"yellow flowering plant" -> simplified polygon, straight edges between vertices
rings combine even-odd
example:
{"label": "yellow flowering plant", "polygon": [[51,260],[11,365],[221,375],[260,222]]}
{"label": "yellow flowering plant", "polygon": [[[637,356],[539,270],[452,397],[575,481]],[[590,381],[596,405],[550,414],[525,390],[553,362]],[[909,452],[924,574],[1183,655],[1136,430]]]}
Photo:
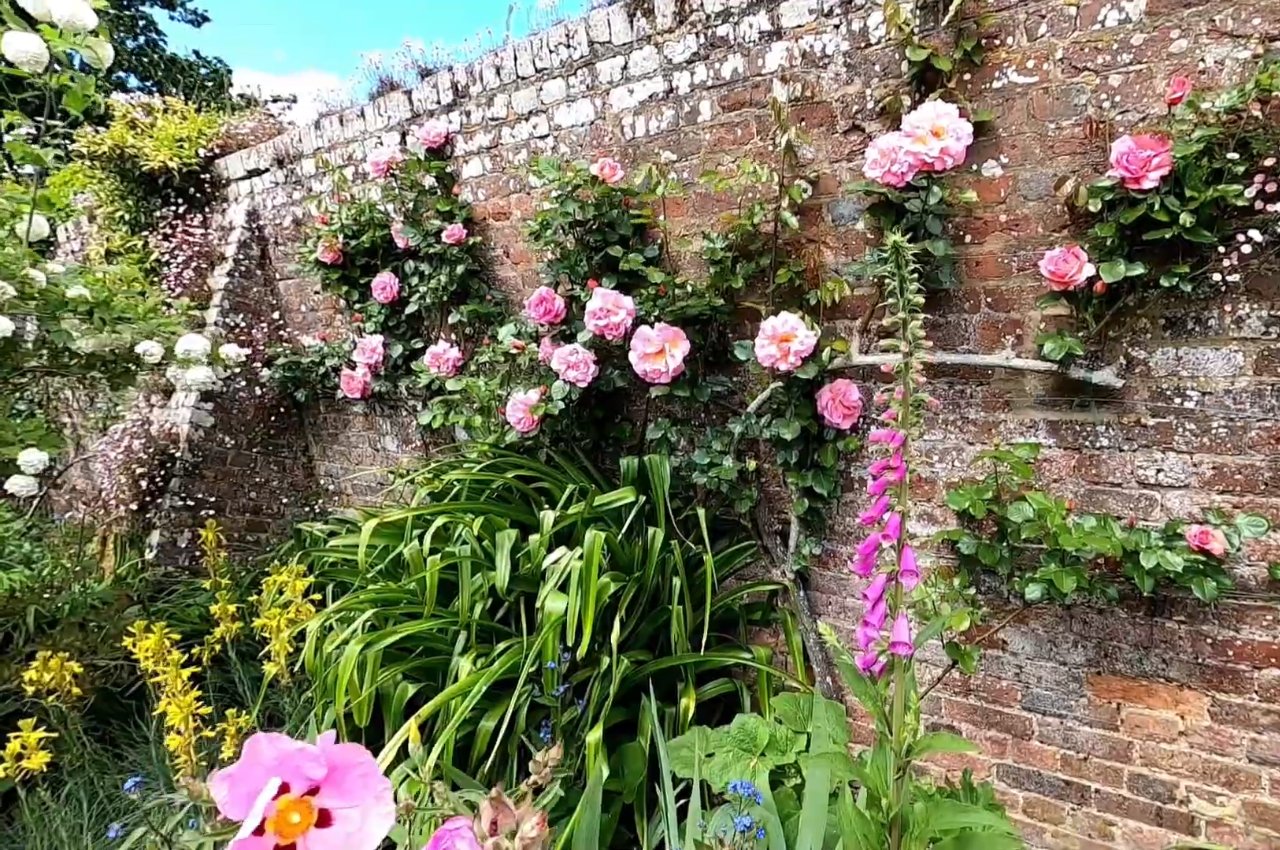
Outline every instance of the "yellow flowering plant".
{"label": "yellow flowering plant", "polygon": [[315,578],[309,575],[305,566],[298,563],[274,565],[263,580],[260,592],[256,598],[259,613],[252,626],[266,644],[262,652],[264,673],[270,678],[277,676],[286,681],[290,678],[290,658],[294,652],[296,633],[317,614],[316,604],[321,596],[310,591]]}
{"label": "yellow flowering plant", "polygon": [[38,721],[34,718],[26,718],[18,721],[18,731],[9,733],[4,749],[0,756],[0,780],[6,780],[17,784],[47,771],[53,759],[52,752],[46,748],[46,743],[58,737],[58,735],[36,725]]}
{"label": "yellow flowering plant", "polygon": [[45,702],[67,707],[84,695],[79,682],[84,673],[84,666],[73,659],[69,653],[40,650],[21,674],[21,687],[26,696]]}
{"label": "yellow flowering plant", "polygon": [[125,648],[132,654],[157,701],[155,714],[161,717],[165,732],[164,745],[171,758],[176,775],[182,778],[194,778],[200,771],[199,745],[201,741],[211,738],[216,734],[205,725],[212,709],[204,700],[201,689],[191,681],[198,668],[189,664],[191,658],[177,645],[181,637],[164,623],[141,620],[132,625],[124,641]]}
{"label": "yellow flowering plant", "polygon": [[244,632],[244,623],[241,617],[242,606],[238,601],[230,575],[230,566],[221,529],[216,520],[210,519],[200,532],[199,540],[204,564],[209,574],[209,579],[202,583],[203,588],[213,594],[213,602],[207,607],[215,627],[206,637],[198,652],[202,664],[208,665],[216,654],[226,648]]}

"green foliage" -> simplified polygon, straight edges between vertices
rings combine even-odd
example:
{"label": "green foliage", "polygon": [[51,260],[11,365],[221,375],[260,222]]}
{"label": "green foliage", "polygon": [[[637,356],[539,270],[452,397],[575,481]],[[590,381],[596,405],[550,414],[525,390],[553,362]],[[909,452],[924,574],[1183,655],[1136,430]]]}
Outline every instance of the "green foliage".
{"label": "green foliage", "polygon": [[[963,0],[945,0],[934,8],[928,5],[918,8],[913,5],[907,8],[897,0],[885,0],[883,8],[886,28],[903,46],[907,80],[914,101],[920,102],[939,92],[947,91],[951,96],[958,96],[957,82],[984,62],[986,52],[979,35],[980,29],[986,25],[987,18],[957,23],[957,17],[964,7]],[[900,109],[905,98],[893,97],[886,105],[891,111]],[[977,123],[990,120],[990,115],[977,115],[972,119]],[[922,24],[936,23],[927,29]],[[917,20],[917,15],[930,20]]]}
{"label": "green foliage", "polygon": [[313,403],[322,398],[330,398],[335,395],[340,371],[349,359],[351,345],[346,341],[330,342],[317,338],[298,347],[288,346],[277,346],[269,350],[270,368],[270,380],[283,394],[301,404]]}
{"label": "green foliage", "polygon": [[1166,588],[1187,589],[1203,602],[1214,602],[1234,584],[1225,567],[1226,560],[1240,551],[1243,541],[1265,535],[1270,527],[1264,517],[1240,513],[1233,520],[1216,511],[1207,512],[1207,525],[1222,532],[1225,549],[1223,558],[1190,547],[1186,538],[1187,520],[1174,520],[1155,528],[1109,514],[1078,512],[1070,501],[1034,488],[1034,464],[1039,452],[1038,444],[1027,443],[982,452],[977,460],[990,463],[990,474],[948,491],[945,503],[958,514],[962,525],[939,535],[954,544],[962,571],[971,581],[980,573],[995,573],[1028,602],[1069,603],[1085,597],[1113,602],[1120,598],[1119,576],[1125,577],[1145,596]]}
{"label": "green foliage", "polygon": [[117,50],[117,60],[107,81],[112,91],[133,92],[179,98],[205,109],[222,109],[239,103],[231,94],[231,68],[221,58],[206,56],[197,50],[185,55],[176,53],[169,48],[167,35],[160,22],[161,15],[170,22],[198,29],[211,22],[208,14],[192,0],[112,0],[109,8],[102,10],[103,23],[111,30]]}
{"label": "green foliage", "polygon": [[957,259],[953,244],[946,233],[947,221],[956,214],[955,205],[976,203],[976,194],[971,190],[958,191],[946,186],[944,175],[922,172],[903,188],[897,189],[870,181],[856,183],[854,190],[869,197],[872,201],[866,213],[883,231],[900,231],[914,244],[923,248],[918,254],[924,275],[924,285],[930,289],[947,289],[957,285],[956,268]]}

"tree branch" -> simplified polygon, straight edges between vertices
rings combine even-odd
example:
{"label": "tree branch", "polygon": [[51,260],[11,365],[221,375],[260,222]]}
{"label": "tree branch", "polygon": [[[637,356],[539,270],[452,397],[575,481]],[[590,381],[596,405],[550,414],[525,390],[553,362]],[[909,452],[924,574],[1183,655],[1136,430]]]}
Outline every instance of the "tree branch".
{"label": "tree branch", "polygon": [[[1012,624],[1021,616],[1036,606],[1028,605],[1016,609],[973,641],[970,645],[980,647],[984,643]],[[920,693],[919,699],[922,701],[949,675],[958,667],[958,661],[953,659],[943,671]]]}
{"label": "tree branch", "polygon": [[[926,352],[918,358],[925,362],[942,365],[966,366],[993,369],[1004,369],[1060,375],[1091,384],[1111,388],[1125,387],[1125,379],[1119,376],[1114,365],[1095,370],[1074,366],[1063,368],[1049,361],[1017,357],[1011,352],[989,355],[946,352]],[[896,354],[853,354],[833,360],[830,369],[845,369],[898,363],[901,358]]]}

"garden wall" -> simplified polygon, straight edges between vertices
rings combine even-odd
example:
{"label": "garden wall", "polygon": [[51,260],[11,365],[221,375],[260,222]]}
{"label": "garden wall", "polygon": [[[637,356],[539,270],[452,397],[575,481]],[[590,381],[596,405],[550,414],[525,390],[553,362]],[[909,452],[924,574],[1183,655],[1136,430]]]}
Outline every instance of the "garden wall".
{"label": "garden wall", "polygon": [[[522,170],[540,152],[587,158],[610,153],[631,167],[662,160],[689,183],[704,170],[745,156],[772,157],[768,94],[783,91],[813,139],[805,160],[820,178],[804,222],[825,263],[838,269],[859,255],[863,242],[862,205],[841,188],[858,176],[864,144],[880,128],[878,101],[900,89],[900,49],[885,42],[884,15],[868,0],[634,0],[613,5],[390,95],[220,160],[231,198],[255,209],[265,238],[263,298],[278,298],[284,326],[296,336],[342,327],[342,317],[293,266],[308,197],[328,189],[321,158],[357,173],[366,151],[398,136],[411,119],[440,114],[458,131],[457,164],[491,250],[495,275],[514,293],[533,284],[537,266],[520,233],[536,202]],[[955,728],[983,745],[983,755],[960,762],[995,780],[1032,846],[1051,848],[1159,848],[1194,836],[1245,850],[1280,847],[1280,621],[1266,589],[1265,563],[1280,557],[1280,537],[1255,543],[1238,578],[1254,595],[1209,608],[1193,601],[1040,611],[1002,634],[973,680],[954,679],[929,698],[930,722]],[[1060,175],[1099,173],[1111,122],[1123,129],[1163,112],[1163,83],[1176,70],[1207,86],[1236,79],[1280,39],[1280,7],[1271,0],[1077,0],[989,0],[988,62],[964,84],[975,105],[994,111],[994,125],[970,152],[970,170],[957,180],[975,189],[981,201],[956,227],[965,283],[928,305],[930,333],[940,351],[1033,355],[1042,288],[1034,266],[1043,249],[1060,241],[1069,223],[1053,189]],[[922,495],[937,504],[945,485],[970,473],[973,456],[996,440],[1038,440],[1045,445],[1045,482],[1088,506],[1148,520],[1195,515],[1210,506],[1280,515],[1280,279],[1245,280],[1214,301],[1179,303],[1116,328],[1107,355],[1127,380],[1124,390],[1104,392],[1061,379],[1006,371],[934,370],[936,393],[946,405],[926,435]],[[334,402],[303,413],[311,476],[343,501],[371,498],[385,467],[424,453],[409,413]],[[847,627],[855,620],[845,563],[858,499],[852,497],[832,520],[830,553],[812,574],[811,587],[820,615]],[[677,231],[695,232],[719,212],[715,201],[694,188],[669,208]],[[937,510],[920,518],[927,531],[948,522]],[[840,320],[861,310],[856,293]]]}

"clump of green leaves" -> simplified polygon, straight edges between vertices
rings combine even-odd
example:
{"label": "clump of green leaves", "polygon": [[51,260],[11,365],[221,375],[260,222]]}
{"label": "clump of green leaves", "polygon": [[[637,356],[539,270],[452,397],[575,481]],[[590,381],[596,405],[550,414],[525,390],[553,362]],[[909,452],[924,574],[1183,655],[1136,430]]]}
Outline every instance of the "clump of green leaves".
{"label": "clump of green leaves", "polygon": [[[951,0],[933,8],[924,3],[922,8],[906,7],[897,0],[884,0],[883,9],[887,31],[903,43],[907,79],[914,102],[920,102],[939,92],[957,94],[956,85],[965,73],[978,67],[984,62],[986,51],[978,34],[985,23],[985,17],[974,21],[958,22],[958,16],[964,5],[964,0]],[[901,110],[904,98],[894,95],[887,104],[890,110]],[[971,119],[976,123],[990,120],[990,114],[980,114]],[[937,26],[927,26],[929,17]]]}

